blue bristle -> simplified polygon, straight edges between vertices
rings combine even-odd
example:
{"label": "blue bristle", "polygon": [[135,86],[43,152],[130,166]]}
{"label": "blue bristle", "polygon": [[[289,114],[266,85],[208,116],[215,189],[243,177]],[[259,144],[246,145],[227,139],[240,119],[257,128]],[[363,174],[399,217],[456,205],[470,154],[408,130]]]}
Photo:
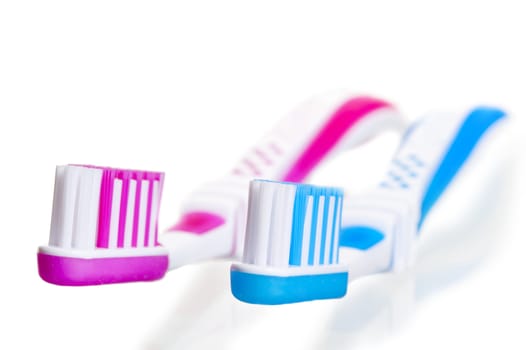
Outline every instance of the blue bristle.
{"label": "blue bristle", "polygon": [[315,246],[317,226],[318,214],[318,210],[320,195],[320,190],[316,188],[313,191],[313,203],[311,227],[309,246],[308,265],[314,265]]}
{"label": "blue bristle", "polygon": [[[331,242],[330,247],[329,264],[337,263],[338,261],[338,252],[334,250],[334,241],[336,237],[336,234],[339,234],[339,230],[338,228],[340,223],[338,223],[338,210],[342,196],[337,196],[335,202],[335,209],[333,213],[333,217],[331,218],[333,225],[332,224],[332,229],[330,234]],[[336,259],[334,259],[334,258],[336,254]]]}
{"label": "blue bristle", "polygon": [[[337,230],[338,207],[344,192],[340,189],[325,187],[319,187],[303,184],[297,184],[294,207],[289,260],[289,265],[294,266],[300,266],[301,264],[303,237],[307,205],[309,196],[313,197],[311,229],[310,234],[308,261],[308,265],[314,265],[316,234],[318,215],[319,200],[321,196],[325,197],[323,212],[320,251],[320,264],[325,259],[325,248],[326,238],[331,240],[330,258],[330,263],[333,263],[333,256],[335,252],[333,250],[334,237]],[[332,218],[328,218],[328,209],[331,196],[335,198],[334,205],[334,214]],[[332,219],[333,223],[331,232],[327,233],[327,221]]]}
{"label": "blue bristle", "polygon": [[319,263],[322,264],[324,260],[325,256],[325,249],[324,249],[326,242],[327,232],[328,214],[329,207],[330,203],[330,195],[329,197],[325,197],[324,207],[323,218],[321,237],[321,242],[320,247],[321,245],[320,258]]}
{"label": "blue bristle", "polygon": [[293,217],[289,261],[289,265],[298,266],[301,264],[301,255],[303,239],[303,235],[304,221],[306,209],[306,199],[310,190],[309,186],[303,185],[297,185],[294,205],[293,212],[294,210]]}

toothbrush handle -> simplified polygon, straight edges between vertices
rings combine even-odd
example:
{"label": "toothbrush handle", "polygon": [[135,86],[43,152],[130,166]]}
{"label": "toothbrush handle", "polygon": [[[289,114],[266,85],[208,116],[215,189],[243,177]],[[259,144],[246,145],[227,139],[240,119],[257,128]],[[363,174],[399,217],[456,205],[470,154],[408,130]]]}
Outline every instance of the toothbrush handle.
{"label": "toothbrush handle", "polygon": [[369,96],[357,96],[349,98],[348,94],[330,93],[312,99],[304,103],[291,113],[278,124],[275,129],[262,140],[248,153],[234,169],[234,174],[248,179],[261,178],[295,182],[301,182],[311,173],[314,168],[328,158],[358,145],[384,131],[391,129],[403,130],[406,125],[405,121],[397,110],[388,102]]}
{"label": "toothbrush handle", "polygon": [[[393,160],[387,179],[389,186],[396,186],[417,196],[420,207],[418,226],[419,228],[431,209],[469,157],[480,140],[485,136],[488,129],[506,115],[504,111],[496,108],[486,107],[477,107],[465,114],[449,115],[443,114],[433,114],[417,123],[406,132],[399,150]],[[380,186],[386,186],[385,182]]]}
{"label": "toothbrush handle", "polygon": [[466,113],[456,114],[432,114],[415,123],[408,129],[384,179],[377,188],[365,194],[346,198],[342,218],[342,233],[340,237],[340,256],[351,268],[351,279],[387,270],[402,271],[412,264],[414,257],[415,239],[422,223],[430,210],[469,157],[474,149],[490,128],[506,115],[503,111],[495,108],[479,107]]}

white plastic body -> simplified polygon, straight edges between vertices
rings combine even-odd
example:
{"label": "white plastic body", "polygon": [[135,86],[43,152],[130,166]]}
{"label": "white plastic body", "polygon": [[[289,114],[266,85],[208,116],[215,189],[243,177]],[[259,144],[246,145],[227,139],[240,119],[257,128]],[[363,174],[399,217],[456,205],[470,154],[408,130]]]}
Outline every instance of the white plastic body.
{"label": "white plastic body", "polygon": [[[190,195],[182,206],[182,214],[197,211],[216,213],[226,219],[225,224],[208,233],[201,235],[175,231],[169,231],[161,235],[158,241],[170,251],[170,268],[175,268],[186,264],[214,258],[228,257],[236,260],[241,257],[244,245],[245,228],[248,199],[248,185],[250,180],[256,178],[280,180],[290,168],[292,164],[313,140],[336,109],[352,96],[347,92],[333,92],[313,98],[300,106],[284,119],[243,158],[231,173],[216,181],[204,186]],[[386,107],[377,110],[361,120],[349,130],[331,150],[325,160],[345,150],[356,146],[386,130],[395,130],[402,131],[407,123],[395,109]]]}
{"label": "white plastic body", "polygon": [[256,275],[276,276],[285,277],[313,275],[320,275],[338,273],[348,272],[348,266],[341,264],[335,264],[320,266],[302,266],[280,267],[265,266],[236,262],[232,264],[232,270],[243,272]]}
{"label": "white plastic body", "polygon": [[51,246],[42,246],[38,248],[40,253],[57,256],[75,258],[93,259],[102,258],[136,257],[159,256],[164,256],[168,254],[167,249],[163,247],[133,248],[109,249],[88,249],[84,250],[76,249],[67,249]]}
{"label": "white plastic body", "polygon": [[[383,233],[384,239],[369,249],[363,250],[347,247],[340,247],[340,262],[350,266],[350,280],[366,275],[386,271],[402,272],[411,266],[415,257],[415,249],[423,197],[433,177],[469,111],[463,111],[458,113],[433,113],[418,122],[402,144],[394,158],[385,178],[377,188],[360,195],[353,195],[345,198],[342,216],[342,227],[363,226],[375,229]],[[501,121],[484,133],[472,152],[475,153],[498,134],[506,122]],[[408,169],[403,171],[400,164],[411,164]],[[418,176],[409,176],[410,172],[415,172]],[[473,158],[473,153],[466,161],[467,163]],[[466,168],[463,165],[459,172]]]}

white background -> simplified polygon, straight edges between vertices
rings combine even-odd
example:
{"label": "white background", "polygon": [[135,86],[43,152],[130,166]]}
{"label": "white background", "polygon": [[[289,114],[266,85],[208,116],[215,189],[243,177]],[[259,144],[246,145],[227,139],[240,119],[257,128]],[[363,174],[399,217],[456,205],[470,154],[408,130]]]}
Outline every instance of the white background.
{"label": "white background", "polygon": [[[520,1],[306,1],[87,1],[1,1],[0,6],[0,213],[2,240],[0,259],[0,349],[253,349],[377,348],[382,349],[525,348],[524,330],[526,310],[524,278],[526,235],[524,215],[524,167],[522,151],[507,149],[484,159],[493,174],[476,172],[455,185],[433,212],[422,233],[423,239],[415,270],[399,276],[385,275],[355,281],[345,299],[275,307],[256,307],[236,302],[228,290],[228,261],[183,267],[159,282],[82,288],[57,287],[41,281],[37,274],[36,247],[47,243],[55,164],[82,163],[166,171],[167,175],[161,214],[162,228],[176,221],[179,202],[192,188],[229,170],[236,160],[285,113],[312,94],[342,87],[377,95],[393,101],[412,120],[432,109],[484,103],[503,106],[515,114],[513,129],[519,135],[524,131],[526,63],[524,10]],[[398,142],[389,134],[331,165],[315,179],[359,191],[376,182]]]}

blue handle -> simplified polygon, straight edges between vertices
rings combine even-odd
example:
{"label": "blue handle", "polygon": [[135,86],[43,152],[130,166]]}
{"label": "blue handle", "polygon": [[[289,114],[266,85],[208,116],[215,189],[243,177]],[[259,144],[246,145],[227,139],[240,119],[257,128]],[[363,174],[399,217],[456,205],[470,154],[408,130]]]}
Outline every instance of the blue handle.
{"label": "blue handle", "polygon": [[[500,109],[489,107],[478,107],[470,111],[465,117],[456,134],[453,138],[449,146],[443,153],[443,157],[438,166],[435,172],[431,177],[428,185],[424,192],[421,208],[420,219],[418,225],[419,230],[428,213],[461,168],[487,130],[494,124],[507,114]],[[378,230],[365,226],[351,226],[349,227],[342,227],[340,237],[340,246],[349,247],[361,250],[366,250],[383,240],[384,234]],[[408,140],[413,132],[417,132],[420,124],[423,120],[421,119],[412,125],[407,131],[402,141],[402,145]]]}
{"label": "blue handle", "polygon": [[479,141],[487,130],[500,119],[505,117],[506,113],[501,109],[489,107],[479,107],[474,109],[469,113],[464,121],[432,178],[423,198],[419,225],[419,229],[429,212],[451,181],[461,168]]}

